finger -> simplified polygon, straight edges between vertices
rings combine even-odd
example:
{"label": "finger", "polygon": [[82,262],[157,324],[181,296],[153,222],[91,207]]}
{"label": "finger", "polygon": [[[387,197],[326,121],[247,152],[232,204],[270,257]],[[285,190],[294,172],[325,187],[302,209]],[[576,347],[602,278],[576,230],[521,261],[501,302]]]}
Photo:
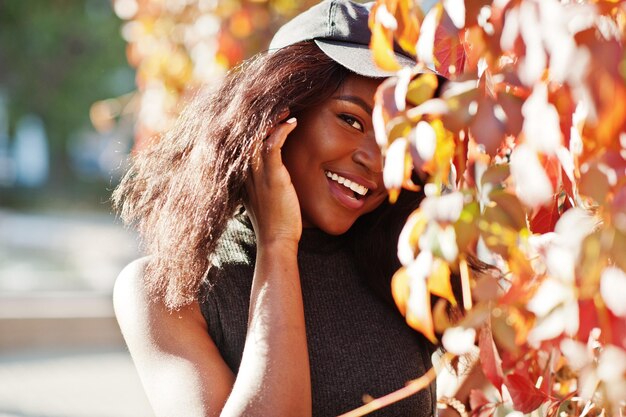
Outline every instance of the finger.
{"label": "finger", "polygon": [[290,112],[289,108],[286,108],[280,112],[278,116],[278,123],[280,123],[282,122],[289,116]]}
{"label": "finger", "polygon": [[290,109],[286,108],[280,112],[277,117],[277,121],[269,128],[265,137],[264,141],[268,139],[279,125],[280,124],[284,122],[286,118],[290,115]]}
{"label": "finger", "polygon": [[274,152],[279,153],[288,135],[294,130],[297,125],[297,121],[294,116],[283,123],[281,123],[265,142],[265,148],[266,152],[270,153]]}

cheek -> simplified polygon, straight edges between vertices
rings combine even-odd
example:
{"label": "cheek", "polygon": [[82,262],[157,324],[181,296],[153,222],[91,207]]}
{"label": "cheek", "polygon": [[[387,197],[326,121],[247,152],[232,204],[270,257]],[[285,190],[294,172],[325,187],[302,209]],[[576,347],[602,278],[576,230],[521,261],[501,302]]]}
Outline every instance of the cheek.
{"label": "cheek", "polygon": [[316,125],[305,128],[296,129],[289,137],[285,143],[282,154],[284,163],[288,168],[303,169],[305,164],[310,169],[336,158],[339,153],[339,142],[325,126]]}

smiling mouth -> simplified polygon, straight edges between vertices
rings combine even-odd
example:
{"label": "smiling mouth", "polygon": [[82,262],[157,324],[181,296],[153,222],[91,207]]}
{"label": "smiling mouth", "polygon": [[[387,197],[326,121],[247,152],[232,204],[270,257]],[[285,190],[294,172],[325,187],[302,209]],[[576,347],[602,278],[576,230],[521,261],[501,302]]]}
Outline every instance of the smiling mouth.
{"label": "smiling mouth", "polygon": [[368,192],[369,190],[367,187],[345,178],[335,173],[329,171],[325,171],[326,176],[331,180],[354,192],[354,198],[358,200],[362,199]]}

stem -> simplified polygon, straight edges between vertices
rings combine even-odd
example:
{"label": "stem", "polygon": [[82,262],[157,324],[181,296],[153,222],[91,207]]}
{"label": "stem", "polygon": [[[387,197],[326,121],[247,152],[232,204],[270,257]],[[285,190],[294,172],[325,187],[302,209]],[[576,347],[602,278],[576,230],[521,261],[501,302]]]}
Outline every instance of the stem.
{"label": "stem", "polygon": [[341,415],[337,417],[357,417],[365,415],[410,396],[418,392],[431,384],[436,379],[436,371],[432,366],[425,374],[418,378],[408,382],[405,387],[379,398],[375,399],[368,403],[358,408]]}
{"label": "stem", "polygon": [[470,285],[469,278],[469,270],[467,262],[465,258],[461,256],[460,263],[460,270],[462,290],[463,304],[465,310],[467,311],[472,308],[472,302]]}

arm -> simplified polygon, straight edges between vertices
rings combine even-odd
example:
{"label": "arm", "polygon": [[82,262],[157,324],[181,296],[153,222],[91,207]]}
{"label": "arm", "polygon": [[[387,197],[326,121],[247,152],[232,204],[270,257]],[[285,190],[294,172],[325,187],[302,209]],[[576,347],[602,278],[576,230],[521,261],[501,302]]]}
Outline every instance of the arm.
{"label": "arm", "polygon": [[297,258],[297,249],[302,230],[301,216],[298,200],[289,175],[281,160],[281,148],[287,136],[295,127],[295,118],[285,123],[281,123],[266,140],[260,158],[254,162],[249,180],[246,185],[247,196],[246,207],[254,228],[257,242],[257,256],[252,287],[247,338],[239,373],[230,398],[224,409],[224,415],[268,416],[311,416],[311,398],[310,375],[303,305]]}
{"label": "arm", "polygon": [[296,259],[297,247],[278,244],[259,247],[252,290],[247,337],[239,373],[230,398],[224,409],[224,416],[244,416],[306,416],[311,414],[311,401],[309,367],[302,299]]}
{"label": "arm", "polygon": [[246,204],[257,236],[257,258],[251,294],[248,330],[239,375],[233,375],[208,334],[205,321],[196,302],[171,313],[161,302],[150,299],[143,288],[142,280],[146,259],[131,263],[120,275],[115,286],[114,301],[117,318],[147,394],[157,416],[293,416],[311,416],[310,376],[303,307],[297,259],[297,247],[302,227],[297,199],[288,175],[280,159],[280,147],[295,124],[280,124],[267,140],[268,150],[258,162],[247,189],[249,198]]}
{"label": "arm", "polygon": [[206,324],[196,302],[175,311],[169,311],[161,302],[152,300],[146,292],[143,283],[144,269],[148,258],[143,258],[128,265],[120,274],[114,288],[114,306],[117,319],[147,395],[156,416],[170,417],[179,416],[219,416],[229,394],[235,377],[222,358],[217,348],[208,334]]}

